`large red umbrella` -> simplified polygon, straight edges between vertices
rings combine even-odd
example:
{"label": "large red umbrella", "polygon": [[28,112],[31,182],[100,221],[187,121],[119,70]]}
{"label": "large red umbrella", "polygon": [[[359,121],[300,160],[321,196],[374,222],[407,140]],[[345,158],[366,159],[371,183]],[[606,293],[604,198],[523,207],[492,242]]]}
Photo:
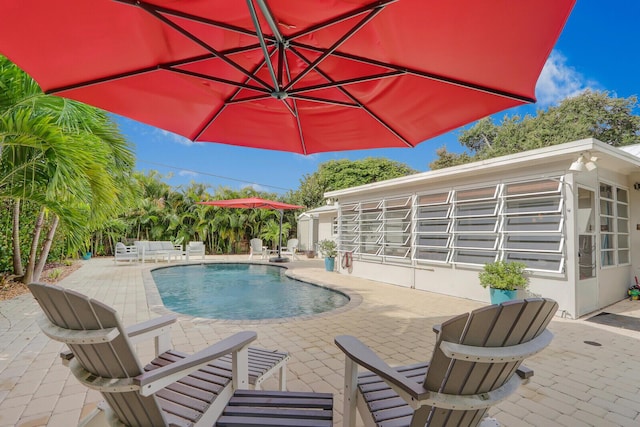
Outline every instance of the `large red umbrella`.
{"label": "large red umbrella", "polygon": [[410,146],[501,110],[535,101],[534,88],[543,66],[570,13],[575,0],[331,0],[300,1],[280,0],[182,0],[1,0],[0,5],[0,51],[35,78],[46,92],[74,99],[177,133],[193,140],[305,153],[371,148]]}
{"label": "large red umbrella", "polygon": [[278,256],[269,260],[273,262],[285,262],[289,259],[281,257],[282,237],[282,231],[283,211],[293,209],[302,209],[305,207],[296,205],[254,197],[250,198],[244,198],[221,200],[217,200],[198,202],[198,204],[207,205],[230,208],[246,208],[275,209],[280,210],[280,226],[278,252]]}

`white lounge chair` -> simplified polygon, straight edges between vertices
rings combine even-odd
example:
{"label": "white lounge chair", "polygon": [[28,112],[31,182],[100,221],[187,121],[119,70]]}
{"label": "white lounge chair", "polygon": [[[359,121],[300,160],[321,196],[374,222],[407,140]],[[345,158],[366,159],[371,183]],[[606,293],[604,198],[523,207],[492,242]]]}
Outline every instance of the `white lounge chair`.
{"label": "white lounge chair", "polygon": [[298,259],[296,252],[298,247],[299,241],[298,239],[289,239],[287,242],[287,246],[281,250],[280,254],[282,255],[280,256],[291,256],[293,260]]}
{"label": "white lounge chair", "polygon": [[177,249],[171,241],[135,241],[134,244],[136,246],[139,258],[143,263],[147,260],[153,259],[155,261],[166,259],[169,263],[172,258],[178,259],[182,257],[182,249]]}
{"label": "white lounge chair", "polygon": [[187,256],[187,260],[189,260],[191,256],[196,255],[200,255],[203,261],[205,258],[205,246],[203,242],[201,241],[190,241],[187,246],[186,252]]}
{"label": "white lounge chair", "polygon": [[256,255],[260,254],[261,259],[264,259],[266,254],[265,248],[264,248],[262,239],[258,238],[254,238],[250,240],[250,249],[249,258],[247,259],[251,260],[252,259],[254,255]]}
{"label": "white lounge chair", "polygon": [[138,260],[138,252],[136,246],[126,246],[121,241],[116,244],[114,255],[114,263],[117,263],[118,261],[137,262]]}

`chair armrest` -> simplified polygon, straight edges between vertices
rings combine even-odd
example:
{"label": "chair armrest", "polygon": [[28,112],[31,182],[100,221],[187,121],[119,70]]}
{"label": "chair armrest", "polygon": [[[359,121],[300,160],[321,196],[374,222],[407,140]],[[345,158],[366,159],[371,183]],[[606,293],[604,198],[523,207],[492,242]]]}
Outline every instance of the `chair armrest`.
{"label": "chair armrest", "polygon": [[[140,385],[140,393],[144,396],[148,396],[204,366],[213,360],[230,353],[236,353],[243,350],[247,351],[248,345],[257,338],[257,334],[252,331],[243,331],[218,342],[211,346],[192,355],[188,356],[181,360],[139,375],[134,378],[134,384]],[[247,374],[247,367],[244,365],[244,373]],[[237,371],[234,368],[234,377]]]}
{"label": "chair armrest", "polygon": [[343,335],[335,338],[335,343],[345,354],[349,358],[379,376],[392,387],[400,389],[414,399],[419,400],[428,396],[430,391],[425,390],[422,386],[413,380],[409,379],[391,367],[374,353],[370,348],[365,345],[355,337]]}
{"label": "chair armrest", "polygon": [[479,347],[460,344],[444,341],[440,342],[440,348],[446,356],[455,359],[473,362],[490,363],[499,363],[521,361],[540,352],[549,345],[553,338],[553,334],[549,330],[545,329],[542,333],[535,338],[527,342],[520,344],[502,347]]}
{"label": "chair armrest", "polygon": [[174,315],[165,315],[160,317],[136,324],[125,328],[125,331],[132,342],[135,343],[154,337],[166,332],[167,328],[177,321],[177,317]]}
{"label": "chair armrest", "polygon": [[[145,340],[151,338],[167,333],[171,325],[176,322],[177,318],[175,315],[166,315],[161,317],[157,318],[127,327],[125,330],[130,340],[134,344]],[[69,350],[65,350],[60,353],[63,365],[68,366],[70,360],[74,358],[73,353]],[[156,356],[165,351],[158,352],[158,343],[156,343]]]}

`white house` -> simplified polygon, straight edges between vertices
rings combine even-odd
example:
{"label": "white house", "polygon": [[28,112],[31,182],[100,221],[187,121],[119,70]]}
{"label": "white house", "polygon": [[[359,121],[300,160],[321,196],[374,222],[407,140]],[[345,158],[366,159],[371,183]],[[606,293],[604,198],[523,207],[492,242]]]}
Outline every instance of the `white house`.
{"label": "white house", "polygon": [[312,250],[318,253],[317,244],[320,240],[328,239],[336,240],[338,230],[337,225],[338,207],[332,203],[304,212],[298,216],[297,235],[299,242],[299,250],[309,251]]}
{"label": "white house", "polygon": [[350,270],[339,266],[341,273],[423,290],[489,302],[489,291],[479,286],[478,273],[484,263],[500,259],[521,261],[527,263],[531,281],[527,294],[549,297],[559,302],[561,315],[576,318],[625,298],[640,266],[640,146],[616,148],[594,139],[586,139],[497,158],[326,193],[325,197],[337,203],[338,239],[341,257],[350,252],[352,263]]}

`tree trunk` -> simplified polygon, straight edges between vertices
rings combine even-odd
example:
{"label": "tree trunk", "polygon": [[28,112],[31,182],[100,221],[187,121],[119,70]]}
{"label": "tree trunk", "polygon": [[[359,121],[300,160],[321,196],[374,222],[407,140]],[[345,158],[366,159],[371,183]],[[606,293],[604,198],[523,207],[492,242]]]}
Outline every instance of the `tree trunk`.
{"label": "tree trunk", "polygon": [[43,270],[44,270],[48,256],[59,222],[59,217],[56,215],[54,215],[53,222],[47,233],[47,235],[43,243],[43,245],[39,260],[34,270],[33,281],[39,281]]}
{"label": "tree trunk", "polygon": [[15,276],[23,276],[24,273],[22,264],[20,242],[20,199],[14,199],[13,210],[13,229],[12,234],[13,256],[13,268]]}
{"label": "tree trunk", "polygon": [[45,212],[44,208],[41,208],[40,212],[37,219],[34,229],[33,235],[33,239],[30,252],[28,261],[25,273],[22,280],[23,283],[28,284],[32,282],[34,273],[36,257],[37,257],[37,251],[39,240],[43,225]]}

